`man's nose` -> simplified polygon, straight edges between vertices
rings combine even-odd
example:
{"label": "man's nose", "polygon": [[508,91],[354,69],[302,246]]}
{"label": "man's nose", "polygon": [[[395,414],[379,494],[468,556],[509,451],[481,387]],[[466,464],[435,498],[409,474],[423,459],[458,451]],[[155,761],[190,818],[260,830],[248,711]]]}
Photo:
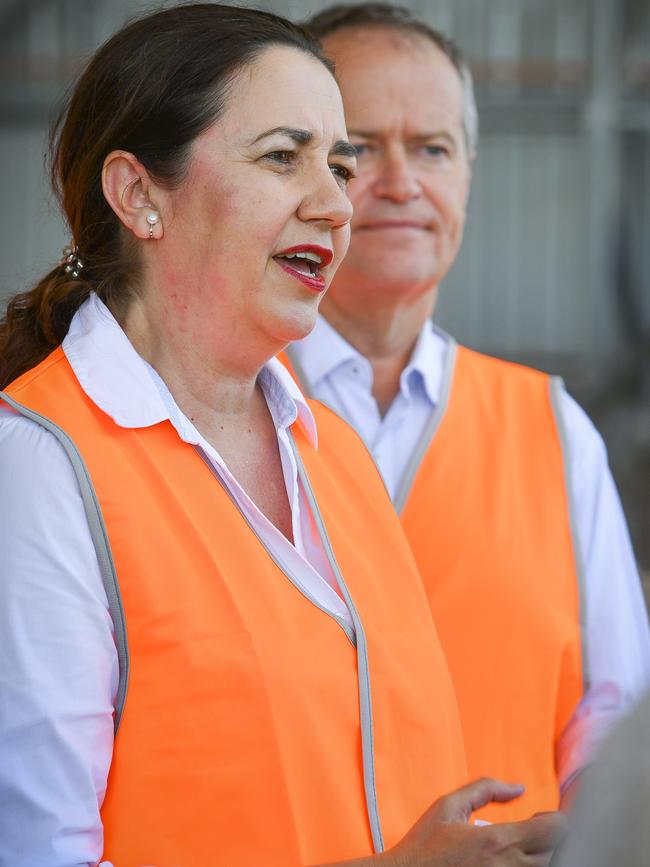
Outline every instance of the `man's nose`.
{"label": "man's nose", "polygon": [[405,151],[399,151],[385,154],[379,168],[379,172],[374,186],[376,195],[386,198],[399,203],[404,203],[418,197],[421,193],[421,187],[416,170]]}

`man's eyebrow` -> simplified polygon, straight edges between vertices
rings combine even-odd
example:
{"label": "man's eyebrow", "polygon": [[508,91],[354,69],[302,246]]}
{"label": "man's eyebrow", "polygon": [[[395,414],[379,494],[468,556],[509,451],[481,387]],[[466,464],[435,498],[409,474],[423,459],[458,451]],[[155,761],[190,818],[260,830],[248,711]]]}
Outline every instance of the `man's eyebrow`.
{"label": "man's eyebrow", "polygon": [[[444,130],[433,130],[435,131],[420,133],[408,137],[408,140],[414,142],[425,142],[434,139],[444,138],[452,144],[456,144],[456,139],[452,134]],[[349,132],[350,136],[368,139],[382,139],[383,133],[379,131],[372,132],[360,130],[350,129]]]}
{"label": "man's eyebrow", "polygon": [[343,140],[338,140],[329,153],[336,156],[343,156],[345,157],[356,158],[357,154],[356,149],[350,142]]}
{"label": "man's eyebrow", "polygon": [[298,144],[306,144],[310,142],[313,137],[312,133],[307,130],[282,126],[278,126],[262,133],[255,138],[251,143],[251,145],[256,143],[265,138],[276,134],[285,136],[291,139]]}
{"label": "man's eyebrow", "polygon": [[355,136],[363,138],[377,138],[381,136],[381,132],[372,132],[354,129],[348,129],[348,134],[351,136]]}
{"label": "man's eyebrow", "polygon": [[450,133],[444,130],[438,130],[432,132],[420,134],[413,136],[410,140],[417,142],[425,142],[434,139],[438,139],[442,138],[446,140],[451,144],[456,145],[458,140]]}

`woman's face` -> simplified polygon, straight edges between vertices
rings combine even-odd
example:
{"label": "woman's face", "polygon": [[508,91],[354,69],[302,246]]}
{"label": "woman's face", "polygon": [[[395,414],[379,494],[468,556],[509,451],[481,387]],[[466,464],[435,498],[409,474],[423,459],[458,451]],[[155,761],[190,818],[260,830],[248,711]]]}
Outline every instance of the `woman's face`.
{"label": "woman's face", "polygon": [[319,61],[294,48],[270,47],[238,75],[228,93],[225,110],[216,123],[194,141],[189,171],[179,188],[164,194],[160,211],[165,236],[147,249],[156,294],[165,306],[164,312],[191,344],[216,342],[226,352],[228,340],[241,349],[246,345],[284,343],[304,336],[313,326],[320,300],[348,247],[351,206],[345,191],[346,181],[356,166],[353,148],[348,144],[340,93],[332,76]]}

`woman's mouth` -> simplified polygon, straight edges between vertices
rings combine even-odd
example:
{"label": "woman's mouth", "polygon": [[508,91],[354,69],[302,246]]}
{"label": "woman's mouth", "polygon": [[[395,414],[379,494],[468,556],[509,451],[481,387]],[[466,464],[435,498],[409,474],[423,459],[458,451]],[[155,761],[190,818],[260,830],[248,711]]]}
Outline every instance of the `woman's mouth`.
{"label": "woman's mouth", "polygon": [[322,273],[322,269],[332,261],[333,255],[331,250],[315,245],[299,245],[283,251],[272,258],[288,273],[310,288],[318,292],[324,291],[326,284],[325,278]]}

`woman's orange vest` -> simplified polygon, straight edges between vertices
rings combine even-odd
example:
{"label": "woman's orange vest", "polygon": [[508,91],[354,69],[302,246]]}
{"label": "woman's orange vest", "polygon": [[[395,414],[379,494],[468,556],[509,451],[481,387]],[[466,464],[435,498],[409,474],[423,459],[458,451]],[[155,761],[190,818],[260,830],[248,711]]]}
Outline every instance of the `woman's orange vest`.
{"label": "woman's orange vest", "polygon": [[339,623],[309,600],[271,558],[198,451],[180,440],[169,421],[139,429],[120,428],[85,395],[60,348],[7,389],[8,397],[65,430],[83,458],[101,508],[125,616],[130,664],[128,687],[102,810],[105,838],[104,857],[119,867],[204,867],[208,865],[286,867],[341,860],[371,854],[373,820],[387,848],[395,843],[434,799],[467,779],[453,687],[412,557],[371,460],[355,433],[325,408],[314,406],[321,443],[315,451],[295,424],[292,431],[349,596],[356,610],[356,646]]}
{"label": "woman's orange vest", "polygon": [[[555,761],[555,744],[584,692],[579,569],[574,552],[560,421],[553,404],[558,382],[537,371],[458,347],[450,338],[452,350],[440,402],[403,487],[394,499],[423,580],[457,693],[470,778],[486,775],[527,785],[524,796],[506,805],[493,805],[476,813],[485,820],[502,821],[525,818],[535,811],[556,809],[560,800]],[[295,372],[285,355],[282,361]]]}

